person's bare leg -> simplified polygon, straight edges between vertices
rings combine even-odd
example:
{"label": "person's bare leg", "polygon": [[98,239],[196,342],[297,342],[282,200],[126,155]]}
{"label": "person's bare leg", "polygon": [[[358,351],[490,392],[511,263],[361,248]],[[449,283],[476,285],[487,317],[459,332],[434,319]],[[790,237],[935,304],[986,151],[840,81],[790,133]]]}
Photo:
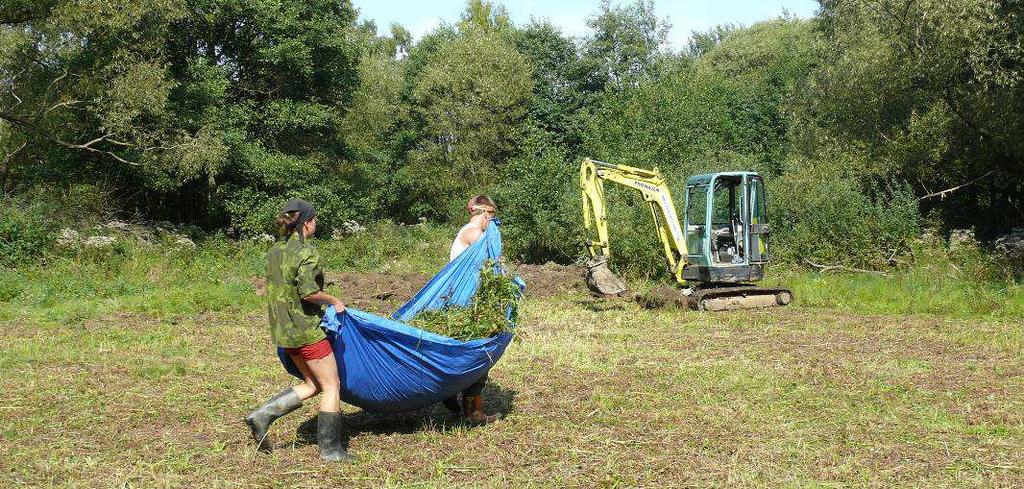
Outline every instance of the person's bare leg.
{"label": "person's bare leg", "polygon": [[340,409],[340,381],[335,357],[333,353],[321,359],[306,361],[323,394],[320,400],[318,420],[318,447],[321,458],[328,461],[351,461],[356,459],[341,446],[340,425],[341,414]]}
{"label": "person's bare leg", "polygon": [[[300,371],[303,376],[303,383],[293,386],[293,388],[302,401],[308,399],[320,393],[321,389],[315,373],[306,360],[301,357],[289,355],[293,362]],[[314,363],[320,360],[313,360]],[[333,354],[329,357],[333,358]]]}
{"label": "person's bare leg", "polygon": [[309,360],[306,363],[311,372],[319,391],[323,393],[320,400],[319,410],[325,412],[336,412],[340,411],[340,382],[335,355],[332,353],[325,357],[317,360]]}

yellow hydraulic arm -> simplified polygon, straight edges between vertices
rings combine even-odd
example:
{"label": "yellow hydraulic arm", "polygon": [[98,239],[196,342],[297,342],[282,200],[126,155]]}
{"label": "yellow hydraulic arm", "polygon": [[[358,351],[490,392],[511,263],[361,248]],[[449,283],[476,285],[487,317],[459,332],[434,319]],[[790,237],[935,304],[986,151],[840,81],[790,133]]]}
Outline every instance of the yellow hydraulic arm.
{"label": "yellow hydraulic arm", "polygon": [[593,236],[593,231],[596,227],[597,241],[588,240],[587,245],[592,258],[603,257],[607,258],[610,254],[610,249],[603,181],[609,181],[640,191],[645,201],[649,204],[659,237],[664,247],[664,252],[673,273],[680,284],[686,284],[681,275],[686,262],[687,251],[685,240],[670,191],[658,169],[648,170],[622,165],[611,164],[586,158],[582,162],[580,172],[580,184],[582,195],[584,226],[589,235]]}

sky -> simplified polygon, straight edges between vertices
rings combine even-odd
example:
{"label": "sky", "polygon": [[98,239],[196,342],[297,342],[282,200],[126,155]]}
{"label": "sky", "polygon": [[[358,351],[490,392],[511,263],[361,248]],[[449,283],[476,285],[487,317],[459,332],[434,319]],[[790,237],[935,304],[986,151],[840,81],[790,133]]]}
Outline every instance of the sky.
{"label": "sky", "polygon": [[[818,6],[817,0],[655,0],[655,11],[660,18],[666,18],[672,27],[669,37],[671,48],[678,49],[684,47],[692,31],[704,31],[722,23],[739,23],[748,26],[758,21],[778,17],[785,9],[798,17],[807,18],[813,16]],[[458,19],[466,4],[466,0],[351,0],[359,10],[361,19],[375,20],[379,32],[386,33],[391,23],[399,23],[409,30],[417,39],[444,21],[453,23]],[[575,36],[587,34],[586,19],[597,11],[600,0],[571,0],[549,1],[534,0],[504,1],[497,2],[505,5],[514,23],[525,24],[533,17],[540,19],[544,18],[561,27],[564,34]],[[624,0],[613,0],[613,4],[622,4]]]}

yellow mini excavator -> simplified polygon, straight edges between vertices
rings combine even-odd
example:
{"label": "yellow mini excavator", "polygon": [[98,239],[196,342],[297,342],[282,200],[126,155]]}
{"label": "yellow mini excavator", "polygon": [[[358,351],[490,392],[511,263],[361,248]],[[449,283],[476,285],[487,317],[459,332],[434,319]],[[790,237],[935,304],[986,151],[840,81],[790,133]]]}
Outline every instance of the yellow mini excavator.
{"label": "yellow mini excavator", "polygon": [[658,169],[649,170],[586,159],[580,165],[580,186],[582,191],[584,226],[590,238],[586,243],[591,256],[586,273],[587,284],[591,291],[602,296],[621,295],[627,291],[625,282],[608,268],[610,247],[603,182],[608,181],[639,191],[650,207],[670,271],[681,286],[679,302],[699,310],[747,309],[788,305],[792,299],[792,292],[785,288],[767,288],[753,285],[764,277],[764,266],[769,260],[767,218],[764,179],[756,172],[728,172],[700,175],[689,178],[686,184],[684,221],[681,226],[669,188]]}

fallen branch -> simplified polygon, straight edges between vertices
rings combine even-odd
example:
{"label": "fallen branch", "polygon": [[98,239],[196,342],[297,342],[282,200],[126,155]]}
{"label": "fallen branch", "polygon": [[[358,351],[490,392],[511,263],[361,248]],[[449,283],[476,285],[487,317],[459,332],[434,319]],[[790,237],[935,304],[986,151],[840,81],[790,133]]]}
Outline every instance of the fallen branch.
{"label": "fallen branch", "polygon": [[13,151],[9,153],[5,152],[5,156],[3,162],[5,165],[19,152],[27,146],[27,142],[28,141],[24,142],[17,148]]}
{"label": "fallen branch", "polygon": [[967,186],[971,185],[991,175],[997,171],[993,170],[968,182],[943,190],[937,192],[933,192],[919,198],[919,201],[938,196],[940,200],[945,198],[947,195]]}
{"label": "fallen branch", "polygon": [[398,290],[391,290],[385,292],[379,293],[372,296],[374,298],[380,300],[385,300],[389,299],[393,296],[394,296],[397,291]]}
{"label": "fallen branch", "polygon": [[805,257],[804,262],[817,269],[821,272],[840,271],[859,273],[875,274],[888,277],[889,274],[879,271],[862,269],[842,266],[843,265],[823,265],[815,263]]}
{"label": "fallen branch", "polygon": [[61,81],[69,75],[70,71],[65,69],[64,73],[51,81],[44,92],[42,100],[37,110],[35,118],[35,122],[38,122],[49,109],[44,109],[49,102],[50,95],[53,88]]}
{"label": "fallen branch", "polygon": [[66,141],[55,135],[41,128],[34,122],[20,116],[3,112],[0,112],[0,119],[3,119],[21,128],[32,132],[50,141],[66,148],[86,151],[108,156],[122,163],[134,166],[140,166],[139,163],[125,159],[118,155],[110,151],[94,148],[94,144],[105,141],[110,137],[110,134],[104,135],[83,144],[74,143]]}

